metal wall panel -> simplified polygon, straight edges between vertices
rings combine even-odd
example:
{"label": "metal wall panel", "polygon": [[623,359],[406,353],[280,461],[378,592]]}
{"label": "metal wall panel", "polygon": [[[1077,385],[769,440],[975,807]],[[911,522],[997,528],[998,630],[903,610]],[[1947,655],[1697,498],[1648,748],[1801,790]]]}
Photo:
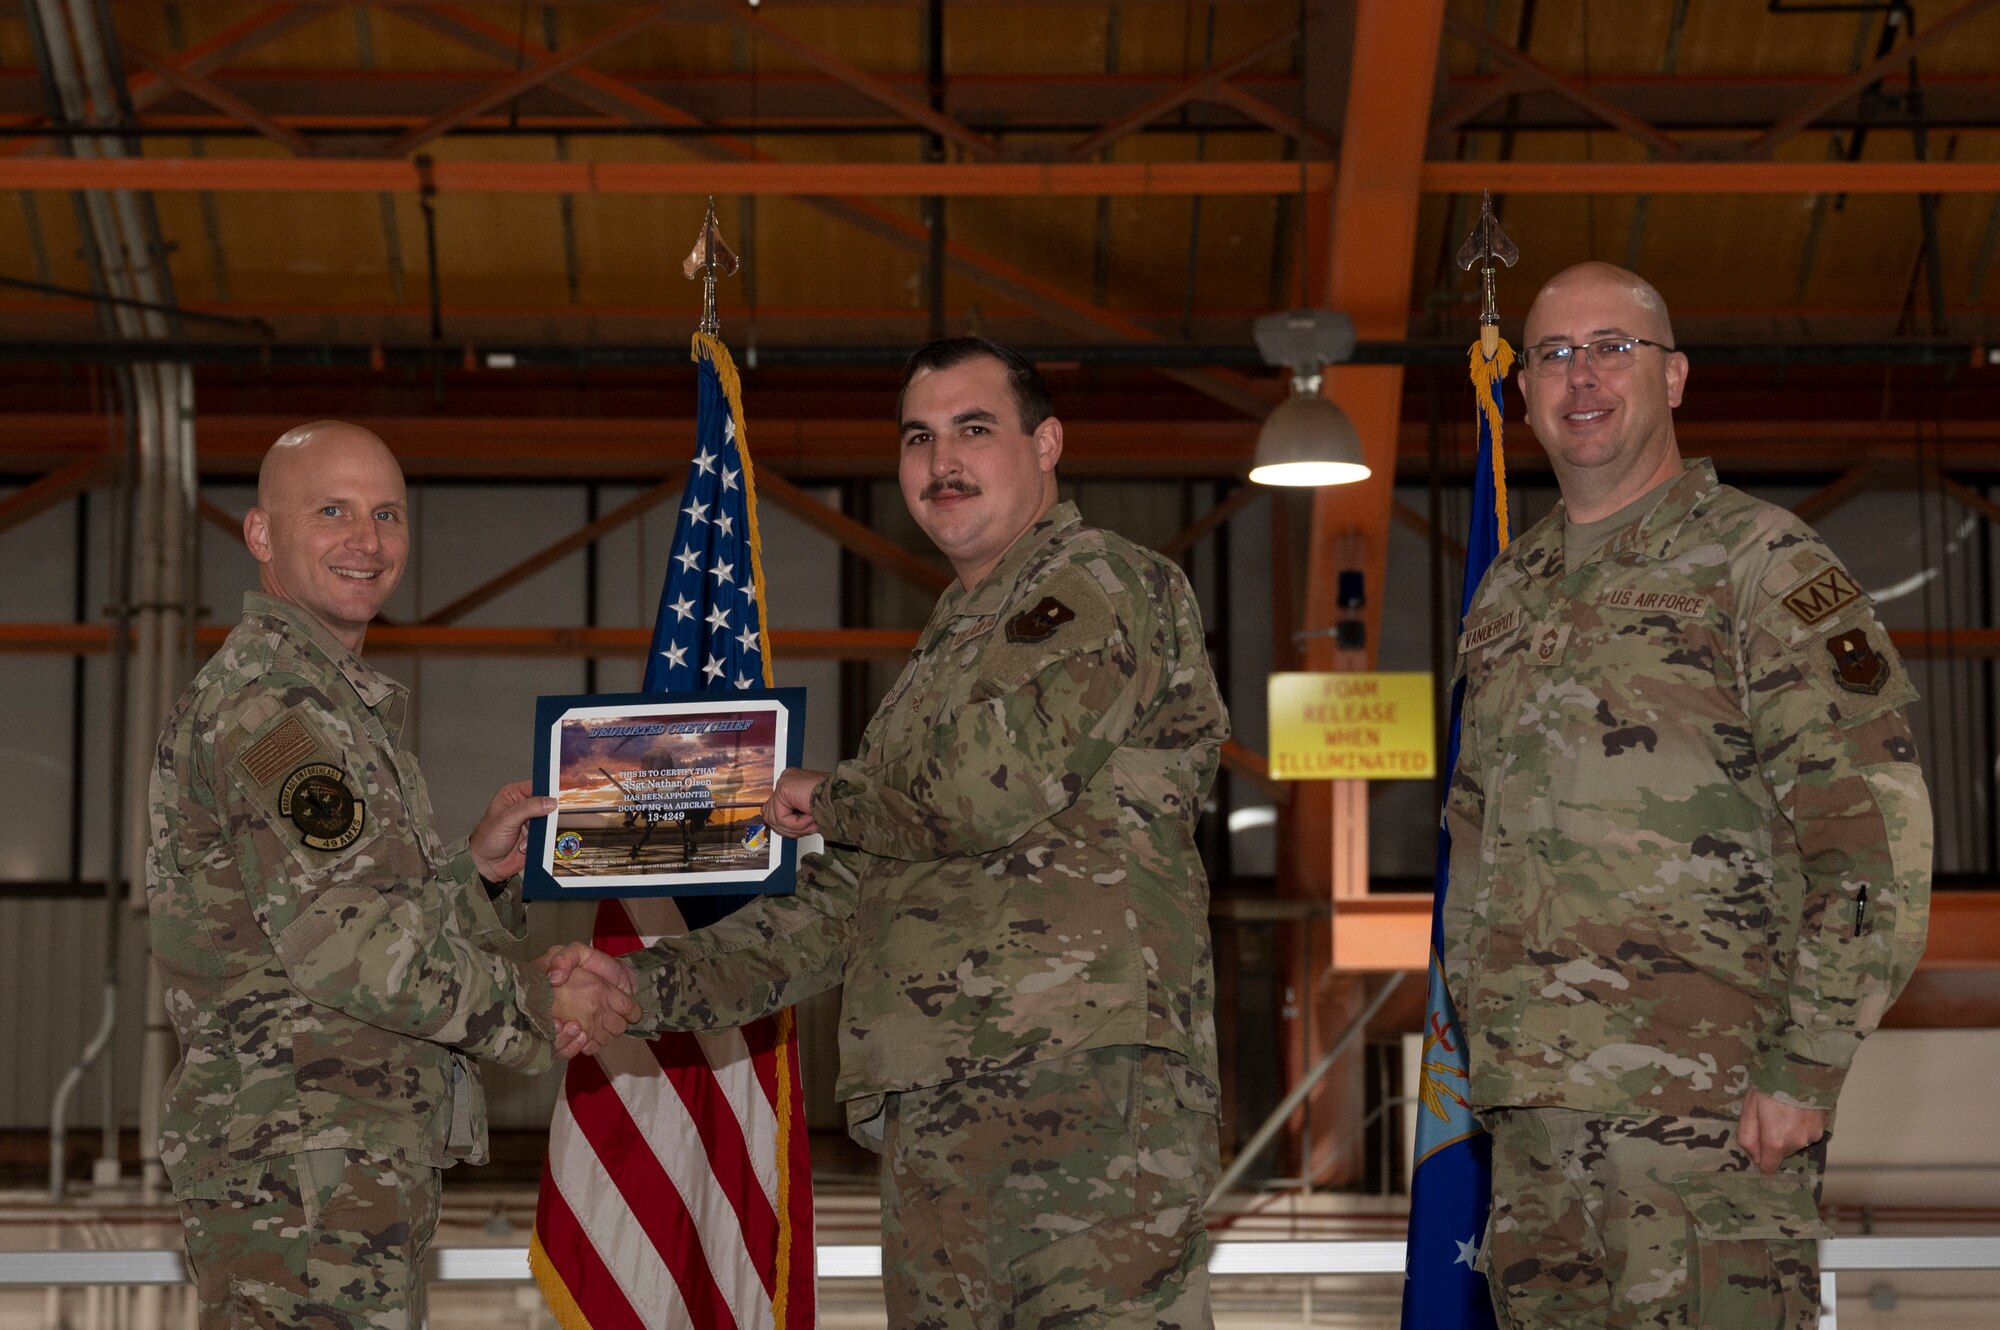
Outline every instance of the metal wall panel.
{"label": "metal wall panel", "polygon": [[[0,899],[0,1034],[0,1129],[47,1128],[53,1091],[97,1027],[101,1009],[102,954],[105,906],[90,900]],[[115,1074],[116,1110],[123,1125],[137,1122],[139,1038],[139,982],[143,977],[143,927],[128,915],[121,933],[120,1023],[107,1056]],[[96,1131],[102,1123],[104,1058],[72,1096],[68,1119],[71,1135]]]}

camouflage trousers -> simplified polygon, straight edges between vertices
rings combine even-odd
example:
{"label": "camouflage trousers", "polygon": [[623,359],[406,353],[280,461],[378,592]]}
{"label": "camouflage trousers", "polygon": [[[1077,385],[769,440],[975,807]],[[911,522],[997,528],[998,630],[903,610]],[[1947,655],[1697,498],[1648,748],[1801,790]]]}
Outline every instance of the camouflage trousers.
{"label": "camouflage trousers", "polygon": [[198,1195],[181,1198],[185,1245],[196,1283],[202,1330],[420,1330],[424,1323],[422,1260],[437,1227],[441,1191],[438,1171],[366,1153],[328,1149],[275,1158],[199,1185]]}
{"label": "camouflage trousers", "polygon": [[1216,1117],[1181,1103],[1165,1051],[1126,1046],[1093,1050],[945,1085],[890,1095],[885,1111],[881,1180],[885,1294],[889,1324],[901,1330],[1188,1330],[1211,1327],[1203,1203],[1219,1174]]}
{"label": "camouflage trousers", "polygon": [[1828,1232],[1817,1210],[1826,1140],[1790,1157],[1777,1175],[1765,1176],[1736,1144],[1734,1120],[1666,1116],[1604,1117],[1558,1108],[1520,1108],[1482,1113],[1492,1137],[1493,1206],[1479,1256],[1502,1326],[1736,1330],[1813,1330],[1819,1317],[1817,1239]]}

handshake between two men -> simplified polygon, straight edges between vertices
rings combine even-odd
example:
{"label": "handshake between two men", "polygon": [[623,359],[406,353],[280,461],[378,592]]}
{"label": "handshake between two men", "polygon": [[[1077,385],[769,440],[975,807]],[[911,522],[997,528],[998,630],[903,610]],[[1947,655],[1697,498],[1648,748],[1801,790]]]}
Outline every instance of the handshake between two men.
{"label": "handshake between two men", "polygon": [[[556,1052],[564,1061],[581,1054],[594,1054],[625,1032],[640,1014],[633,971],[623,962],[582,941],[553,946],[533,962],[549,979],[554,996],[553,1015],[558,1029]],[[810,811],[811,796],[825,772],[795,768],[784,770],[762,812],[768,825],[781,834],[794,837],[813,834],[817,829]],[[506,803],[529,801],[535,808],[530,817],[554,811],[555,800],[528,797],[526,782],[504,788],[495,800],[488,819]],[[518,839],[509,848],[525,860],[526,818],[518,822]],[[496,862],[495,871],[507,865]]]}

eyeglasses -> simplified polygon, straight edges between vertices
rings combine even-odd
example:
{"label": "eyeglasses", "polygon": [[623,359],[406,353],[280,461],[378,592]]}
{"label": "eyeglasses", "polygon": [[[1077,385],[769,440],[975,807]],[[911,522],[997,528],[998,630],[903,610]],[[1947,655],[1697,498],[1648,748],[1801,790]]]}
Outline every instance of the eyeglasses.
{"label": "eyeglasses", "polygon": [[1541,344],[1526,348],[1524,355],[1527,369],[1534,374],[1553,377],[1567,373],[1577,353],[1583,352],[1586,365],[1601,371],[1617,371],[1631,367],[1636,359],[1636,349],[1641,346],[1650,346],[1671,354],[1676,348],[1642,338],[1621,337],[1598,340],[1581,346],[1562,343]]}

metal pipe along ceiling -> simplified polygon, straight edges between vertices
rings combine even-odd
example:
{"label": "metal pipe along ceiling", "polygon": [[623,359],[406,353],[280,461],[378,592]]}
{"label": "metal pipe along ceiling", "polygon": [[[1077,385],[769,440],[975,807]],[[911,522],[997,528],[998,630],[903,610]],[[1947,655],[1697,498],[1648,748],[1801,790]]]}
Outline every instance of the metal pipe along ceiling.
{"label": "metal pipe along ceiling", "polygon": [[[118,979],[119,935],[128,901],[143,906],[142,867],[150,840],[147,789],[156,737],[192,662],[196,480],[191,369],[184,363],[162,363],[156,344],[121,376],[121,403],[130,444],[120,500],[128,527],[114,579],[121,592],[116,640],[130,655],[115,665],[125,681],[115,701],[113,796],[106,897],[105,1006],[95,1034],[57,1090],[51,1110],[51,1190],[62,1196],[66,1101],[109,1043],[121,1003]],[[73,196],[105,335],[132,343],[157,344],[180,334],[165,248],[150,196],[129,190],[82,191]],[[133,155],[116,131],[132,117],[103,0],[30,0],[25,9],[51,109],[64,123],[102,131],[73,134],[61,146],[72,158],[115,159]],[[157,1161],[158,1105],[173,1049],[163,1018],[157,970],[149,967],[141,1098],[141,1133],[147,1189],[157,1195],[164,1178]],[[108,1092],[101,1168],[117,1169],[117,1129]]]}

